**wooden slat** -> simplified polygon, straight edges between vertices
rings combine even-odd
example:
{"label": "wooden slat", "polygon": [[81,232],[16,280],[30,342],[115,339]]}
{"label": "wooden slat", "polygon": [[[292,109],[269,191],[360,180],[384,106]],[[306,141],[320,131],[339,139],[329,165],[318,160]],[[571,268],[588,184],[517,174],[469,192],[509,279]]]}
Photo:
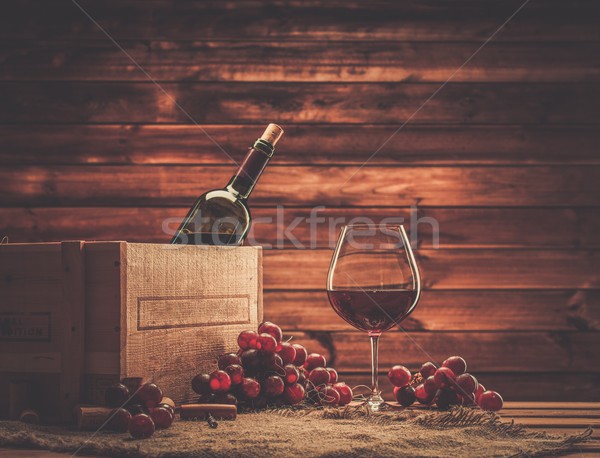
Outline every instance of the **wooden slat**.
{"label": "wooden slat", "polygon": [[510,410],[503,408],[502,416],[506,418],[513,418],[517,419],[526,418],[532,421],[535,419],[548,418],[559,420],[562,419],[577,419],[580,421],[584,421],[588,419],[600,420],[600,413],[596,410],[578,410],[572,409],[568,410],[554,409],[545,409],[542,411],[535,409],[510,409]]}
{"label": "wooden slat", "polygon": [[191,123],[187,115],[176,106],[175,101],[199,124],[263,123],[266,115],[282,124],[299,122],[322,123],[393,123],[399,125],[411,117],[411,123],[495,123],[503,124],[590,123],[599,123],[597,101],[600,97],[600,85],[592,83],[567,84],[553,83],[534,85],[526,83],[467,84],[449,83],[422,109],[415,114],[418,109],[441,85],[434,83],[367,83],[345,84],[311,83],[237,83],[224,86],[218,83],[165,83],[160,85],[168,96],[151,83],[33,82],[0,82],[0,103],[11,108],[0,113],[0,123],[64,122],[71,123]]}
{"label": "wooden slat", "polygon": [[[411,369],[418,369],[423,362],[430,360],[440,363],[451,354],[461,355],[468,362],[469,368],[475,375],[486,372],[545,373],[550,369],[554,372],[566,371],[600,373],[600,369],[590,364],[600,343],[600,333],[596,332],[406,332],[395,329],[384,334],[380,340],[379,359],[380,367],[389,369],[393,364],[402,364]],[[325,354],[330,364],[343,372],[367,372],[370,368],[370,350],[369,337],[365,332],[345,332],[290,333],[294,341],[304,345],[311,351]],[[482,383],[488,388],[486,381],[482,378]]]}
{"label": "wooden slat", "polygon": [[147,76],[132,64],[131,57],[155,79],[162,81],[218,81],[381,82],[444,82],[452,75],[452,82],[545,82],[598,81],[600,73],[596,58],[600,51],[600,43],[557,43],[511,44],[491,42],[464,67],[454,74],[475,51],[480,43],[434,42],[430,43],[346,42],[309,43],[305,42],[193,42],[137,41],[120,43],[129,56],[107,39],[89,42],[56,41],[51,42],[27,41],[5,41],[0,48],[0,59],[3,63],[2,80],[86,80],[147,81]]}
{"label": "wooden slat", "polygon": [[503,408],[505,411],[513,409],[528,409],[534,411],[553,409],[560,410],[566,412],[570,410],[580,410],[593,411],[600,410],[600,402],[587,401],[579,402],[552,401],[548,402],[514,401],[505,402]]}
{"label": "wooden slat", "polygon": [[[600,329],[600,291],[436,291],[425,292],[416,309],[402,324],[403,329],[411,331],[464,331],[573,330]],[[265,319],[276,323],[287,331],[347,331],[355,329],[337,316],[330,306],[325,291],[306,292],[269,291],[265,293]]]}
{"label": "wooden slat", "polygon": [[[568,372],[559,374],[542,373],[538,374],[524,373],[486,373],[481,371],[473,365],[471,370],[476,377],[487,389],[496,390],[503,396],[506,408],[501,411],[501,415],[510,415],[512,404],[523,404],[530,405],[532,409],[536,409],[540,403],[531,401],[542,401],[544,405],[549,401],[553,401],[560,405],[560,400],[569,400],[568,404],[582,404],[573,401],[600,400],[600,376],[596,374],[589,374]],[[352,387],[370,384],[370,373],[366,372],[359,373],[350,373],[344,372],[340,374],[340,379]],[[387,400],[393,400],[393,387],[387,377],[388,366],[380,367],[382,371],[379,376],[380,387],[383,391],[383,397]],[[405,352],[400,352],[396,357],[396,364],[402,364],[405,359]],[[541,409],[535,411],[544,412]]]}
{"label": "wooden slat", "polygon": [[[289,206],[387,206],[392,207],[416,205],[433,206],[597,206],[600,186],[600,167],[569,166],[557,167],[382,167],[314,167],[308,166],[280,167],[273,163],[265,172],[251,198],[251,206],[279,203]],[[45,167],[4,167],[0,169],[0,193],[3,197],[2,205],[37,206],[92,206],[173,205],[191,206],[199,194],[209,189],[222,188],[236,170],[230,166],[201,167],[195,166],[49,166]],[[90,186],[90,183],[102,183],[102,187]]]}
{"label": "wooden slat", "polygon": [[[435,226],[430,218],[436,221],[439,228],[439,248],[600,248],[600,213],[594,208],[422,208],[413,210],[402,208],[327,208],[319,210],[316,215],[322,219],[311,229],[310,222],[311,208],[287,208],[283,209],[252,207],[253,224],[246,243],[277,248],[293,248],[299,243],[306,247],[331,248],[337,243],[338,229],[342,222],[348,223],[355,217],[369,217],[376,223],[389,216],[400,218],[412,235],[417,237],[419,248],[430,248],[435,246],[434,230]],[[163,222],[170,217],[175,223],[167,226],[173,230],[188,209],[184,207],[164,208],[147,207],[17,208],[0,208],[0,232],[14,242],[27,242],[59,240],[127,240],[133,242],[166,242],[171,234],[163,229]],[[330,223],[337,219],[336,227],[330,231]],[[519,224],[506,224],[513,221]]]}
{"label": "wooden slat", "polygon": [[62,275],[62,282],[64,293],[64,301],[61,308],[65,311],[65,316],[60,334],[64,351],[61,357],[61,382],[59,388],[61,419],[72,419],[74,406],[82,400],[85,360],[85,353],[84,346],[85,338],[86,292],[85,287],[86,283],[85,262],[83,251],[84,242],[79,241],[61,243]]}
{"label": "wooden slat", "polygon": [[420,247],[463,248],[471,247],[476,248],[544,247],[555,248],[565,247],[582,248],[587,247],[592,248],[600,245],[600,214],[596,209],[586,208],[561,209],[557,208],[414,208],[410,209],[392,208],[324,208],[319,210],[299,208],[280,209],[258,208],[253,211],[254,225],[249,237],[249,242],[277,248],[289,247],[334,248],[338,237],[338,227],[361,218],[368,218],[377,223],[389,218],[397,218],[396,222],[404,224]]}
{"label": "wooden slat", "polygon": [[[145,164],[234,164],[197,126],[175,125],[43,125],[0,125],[0,161],[4,164]],[[600,142],[600,130],[593,126],[502,126],[480,125],[458,126],[408,124],[395,136],[368,162],[372,165],[381,164],[426,164],[430,165],[489,164],[600,164],[600,157],[597,153],[597,146]],[[285,125],[285,138],[278,146],[273,164],[362,164],[397,129],[398,125],[301,125]],[[241,161],[248,145],[259,135],[264,124],[250,125],[206,125],[202,126],[237,162]]]}
{"label": "wooden slat", "polygon": [[[467,289],[567,289],[575,287],[587,289],[600,287],[600,278],[597,273],[600,269],[600,253],[595,251],[561,250],[436,250],[418,249],[416,254],[423,284],[426,289],[458,290]],[[332,250],[273,250],[264,252],[264,285],[266,289],[303,289],[324,290]]]}
{"label": "wooden slat", "polygon": [[[338,0],[326,3],[314,1],[224,2],[178,2],[174,4],[166,0],[138,2],[133,0],[112,0],[99,3],[87,0],[77,2],[116,39],[180,39],[184,40],[261,38],[278,41],[289,39],[316,40],[348,40],[471,41],[480,42],[487,38],[524,3],[514,0],[481,3],[476,0],[462,0],[457,2],[431,1],[424,3],[417,0],[400,2],[374,1],[367,2]],[[494,40],[505,41],[579,41],[600,39],[597,26],[599,14],[593,2],[578,0],[567,3],[557,0],[527,4],[511,22],[498,33]],[[60,1],[25,1],[18,2],[5,11],[1,38],[64,38],[77,40],[105,38],[96,26],[74,5]]]}

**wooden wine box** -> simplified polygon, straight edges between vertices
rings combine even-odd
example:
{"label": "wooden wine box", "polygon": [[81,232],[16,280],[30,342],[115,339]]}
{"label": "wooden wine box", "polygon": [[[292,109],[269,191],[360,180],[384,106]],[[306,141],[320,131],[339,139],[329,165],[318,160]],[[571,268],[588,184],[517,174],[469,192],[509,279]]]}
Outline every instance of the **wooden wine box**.
{"label": "wooden wine box", "polygon": [[179,403],[196,399],[189,383],[195,374],[214,370],[217,355],[237,349],[237,334],[245,329],[255,329],[262,318],[262,252],[260,247],[181,246],[119,242],[70,242],[0,245],[0,404],[3,416],[22,407],[23,400],[13,398],[28,386],[27,403],[38,409],[46,421],[69,421],[74,403],[103,403],[105,387],[124,377],[143,377],[158,384],[167,395]]}

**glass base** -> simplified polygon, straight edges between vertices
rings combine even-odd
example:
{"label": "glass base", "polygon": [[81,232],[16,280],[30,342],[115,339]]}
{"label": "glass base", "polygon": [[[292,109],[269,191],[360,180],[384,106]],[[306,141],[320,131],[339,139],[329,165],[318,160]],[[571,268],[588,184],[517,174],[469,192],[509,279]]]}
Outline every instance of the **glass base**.
{"label": "glass base", "polygon": [[366,403],[368,407],[372,412],[376,412],[381,410],[385,410],[386,406],[386,404],[382,397],[378,394],[374,395],[372,395],[367,399]]}

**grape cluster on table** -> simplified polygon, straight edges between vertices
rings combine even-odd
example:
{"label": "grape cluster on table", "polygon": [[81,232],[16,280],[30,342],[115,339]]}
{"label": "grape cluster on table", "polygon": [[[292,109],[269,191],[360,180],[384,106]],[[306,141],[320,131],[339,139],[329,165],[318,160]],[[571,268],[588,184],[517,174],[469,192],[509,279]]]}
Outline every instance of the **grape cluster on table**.
{"label": "grape cluster on table", "polygon": [[[304,346],[283,341],[283,334],[280,327],[270,322],[263,322],[257,332],[248,330],[240,333],[238,339],[239,352],[220,355],[217,361],[218,368],[209,374],[199,374],[192,379],[192,389],[199,395],[198,404],[233,404],[242,409],[261,409],[271,406],[295,405],[304,401],[309,404],[325,406],[345,406],[353,400],[352,388],[340,381],[336,369],[327,366],[326,357],[317,353],[309,354]],[[443,411],[454,405],[477,406],[484,410],[499,411],[503,405],[503,398],[496,392],[487,390],[474,376],[467,372],[467,362],[459,356],[453,356],[443,361],[441,368],[430,362],[425,362],[414,376],[405,366],[397,365],[390,369],[388,376],[394,387],[394,396],[398,403],[406,407],[417,401],[421,404],[429,406],[434,404]],[[117,432],[129,432],[136,439],[151,437],[156,429],[168,429],[175,419],[174,404],[163,396],[162,390],[153,382],[128,386],[124,383],[118,383],[106,389],[106,406],[113,408],[105,429]]]}
{"label": "grape cluster on table", "polygon": [[137,439],[147,438],[153,435],[156,429],[165,429],[170,427],[175,418],[174,404],[167,398],[163,397],[163,393],[160,387],[153,383],[145,383],[140,385],[128,386],[123,383],[117,383],[107,388],[105,396],[106,406],[113,408],[105,428],[115,432],[129,432],[131,436]]}
{"label": "grape cluster on table", "polygon": [[353,397],[351,388],[338,380],[337,370],[327,366],[326,358],[322,354],[308,352],[303,345],[283,341],[283,334],[280,327],[270,322],[262,322],[257,331],[247,330],[240,333],[237,340],[239,352],[221,355],[218,359],[218,369],[209,374],[199,374],[192,379],[192,388],[199,396],[198,403],[234,404],[243,409],[260,409],[270,406],[295,405],[305,401],[318,405],[331,406],[342,406],[351,402]]}
{"label": "grape cluster on table", "polygon": [[499,393],[487,390],[474,376],[467,372],[467,363],[461,356],[452,356],[445,360],[439,368],[433,362],[427,362],[422,365],[419,372],[413,377],[409,369],[400,365],[393,366],[387,375],[394,386],[394,398],[403,406],[408,407],[416,401],[424,405],[430,405],[435,404],[440,410],[446,410],[453,405],[478,406],[485,411],[499,411],[503,405],[503,400]]}

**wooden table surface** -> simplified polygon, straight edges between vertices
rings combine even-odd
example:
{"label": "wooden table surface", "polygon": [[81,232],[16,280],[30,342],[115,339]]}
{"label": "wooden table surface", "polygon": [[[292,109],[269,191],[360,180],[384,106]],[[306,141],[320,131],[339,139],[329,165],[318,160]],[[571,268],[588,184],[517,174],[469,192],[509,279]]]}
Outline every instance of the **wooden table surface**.
{"label": "wooden table surface", "polygon": [[[508,421],[514,419],[516,423],[525,425],[532,430],[539,431],[545,431],[551,434],[572,434],[580,432],[590,425],[595,429],[591,440],[578,446],[577,450],[562,456],[575,457],[585,457],[600,456],[600,435],[598,431],[600,427],[600,402],[507,402],[501,413],[502,417]],[[40,450],[29,450],[0,448],[0,458],[24,458],[28,457],[41,458],[58,458],[72,455],[71,454],[57,453]]]}

